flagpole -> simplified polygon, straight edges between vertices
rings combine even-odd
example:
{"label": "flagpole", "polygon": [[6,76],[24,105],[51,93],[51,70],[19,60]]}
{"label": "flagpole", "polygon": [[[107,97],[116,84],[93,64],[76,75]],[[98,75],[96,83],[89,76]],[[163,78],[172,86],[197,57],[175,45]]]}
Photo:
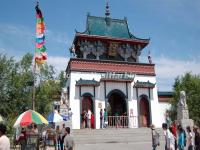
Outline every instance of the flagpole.
{"label": "flagpole", "polygon": [[[36,65],[35,56],[35,52],[34,54],[34,58],[33,71],[33,89],[32,102],[32,110],[35,110],[35,98],[36,90],[35,83],[36,69]],[[38,0],[37,2],[36,0],[36,6],[40,5],[39,4]],[[36,50],[36,45],[35,48]]]}
{"label": "flagpole", "polygon": [[35,79],[36,65],[35,58],[34,56],[34,60],[33,73],[33,91],[32,104],[32,110],[35,110],[35,94],[36,90],[35,85]]}

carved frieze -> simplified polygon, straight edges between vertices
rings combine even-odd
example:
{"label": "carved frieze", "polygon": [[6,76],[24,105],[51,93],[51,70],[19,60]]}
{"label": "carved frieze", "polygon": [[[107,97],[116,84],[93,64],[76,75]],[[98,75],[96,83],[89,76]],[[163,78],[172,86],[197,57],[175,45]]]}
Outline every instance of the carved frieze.
{"label": "carved frieze", "polygon": [[[93,55],[96,56],[91,58],[99,59],[104,58],[109,59],[109,57],[116,57],[116,60],[118,56],[119,57],[126,61],[130,61],[132,62],[136,61],[138,56],[141,54],[141,49],[142,49],[140,45],[136,45],[126,44],[118,42],[107,42],[98,40],[98,41],[80,40],[79,42],[78,40],[79,46],[79,48],[82,53],[84,58],[89,58],[89,55]],[[113,61],[113,58],[112,59]]]}

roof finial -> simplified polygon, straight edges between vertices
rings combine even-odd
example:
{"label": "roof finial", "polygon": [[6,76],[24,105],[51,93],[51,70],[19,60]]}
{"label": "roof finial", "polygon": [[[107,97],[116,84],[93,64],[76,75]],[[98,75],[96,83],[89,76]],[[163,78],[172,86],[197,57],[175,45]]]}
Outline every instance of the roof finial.
{"label": "roof finial", "polygon": [[109,4],[108,0],[106,0],[106,11],[105,14],[107,18],[110,14],[109,5]]}

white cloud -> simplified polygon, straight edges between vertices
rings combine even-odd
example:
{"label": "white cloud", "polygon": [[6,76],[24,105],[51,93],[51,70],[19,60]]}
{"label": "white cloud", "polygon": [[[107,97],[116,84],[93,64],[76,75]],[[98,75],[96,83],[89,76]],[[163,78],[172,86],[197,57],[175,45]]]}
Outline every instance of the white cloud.
{"label": "white cloud", "polygon": [[167,58],[163,56],[162,57],[154,59],[156,66],[156,71],[157,75],[165,79],[174,78],[180,75],[182,75],[186,73],[187,72],[191,72],[193,74],[200,74],[200,62],[198,62],[195,60],[176,60],[171,58]]}
{"label": "white cloud", "polygon": [[60,71],[65,71],[66,68],[69,60],[70,59],[66,57],[54,56],[48,56],[47,61],[48,64],[54,66],[56,73],[58,73],[59,75]]}
{"label": "white cloud", "polygon": [[195,60],[180,60],[169,58],[162,56],[158,58],[154,58],[154,62],[156,65],[155,69],[156,71],[157,81],[159,89],[160,90],[167,90],[165,89],[171,90],[174,83],[174,79],[178,76],[182,76],[183,75],[187,72],[191,72],[193,74],[200,74],[200,62],[194,59]]}

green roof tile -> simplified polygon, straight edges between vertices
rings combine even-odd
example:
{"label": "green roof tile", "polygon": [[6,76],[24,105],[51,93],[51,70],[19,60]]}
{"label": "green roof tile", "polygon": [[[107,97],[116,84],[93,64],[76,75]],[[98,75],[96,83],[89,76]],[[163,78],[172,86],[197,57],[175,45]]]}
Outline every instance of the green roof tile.
{"label": "green roof tile", "polygon": [[88,27],[87,33],[91,35],[107,36],[111,37],[122,38],[126,38],[130,39],[131,37],[129,33],[127,22],[126,20],[113,19],[111,18],[102,17],[88,16],[87,21],[87,29]]}
{"label": "green roof tile", "polygon": [[155,86],[156,85],[148,81],[147,82],[143,82],[137,81],[134,86],[137,87],[144,88],[142,87],[149,88],[154,88]]}
{"label": "green roof tile", "polygon": [[85,80],[81,79],[77,81],[76,80],[76,85],[79,86],[99,86],[100,84],[101,83],[97,81],[93,79],[94,80]]}

